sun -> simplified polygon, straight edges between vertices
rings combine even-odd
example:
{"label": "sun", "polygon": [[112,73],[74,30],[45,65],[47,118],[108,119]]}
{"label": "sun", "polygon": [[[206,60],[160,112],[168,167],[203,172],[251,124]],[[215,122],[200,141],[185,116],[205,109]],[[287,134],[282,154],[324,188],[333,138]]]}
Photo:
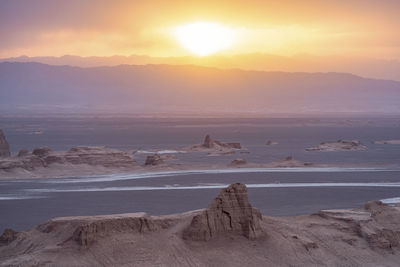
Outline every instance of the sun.
{"label": "sun", "polygon": [[176,27],[174,31],[175,36],[184,48],[195,54],[199,56],[207,56],[228,48],[234,44],[235,38],[235,31],[228,27],[222,25],[218,23],[206,22],[197,22]]}

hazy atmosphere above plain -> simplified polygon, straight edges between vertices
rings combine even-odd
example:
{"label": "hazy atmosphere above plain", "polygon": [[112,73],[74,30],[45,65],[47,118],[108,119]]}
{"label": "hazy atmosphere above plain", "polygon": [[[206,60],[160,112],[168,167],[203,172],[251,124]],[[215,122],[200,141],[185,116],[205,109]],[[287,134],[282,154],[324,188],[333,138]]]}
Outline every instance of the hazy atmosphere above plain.
{"label": "hazy atmosphere above plain", "polygon": [[[398,113],[400,108],[397,104],[400,81],[400,38],[399,1],[352,0],[348,1],[224,1],[167,1],[83,0],[61,1],[39,0],[34,2],[18,0],[12,1],[0,1],[0,100],[2,112],[57,108],[81,112],[85,110],[112,110],[120,112],[212,112],[233,112],[230,106],[237,106],[235,112],[276,113],[364,112],[373,113]],[[310,74],[322,73],[327,75],[291,75],[298,72]],[[108,67],[101,76],[96,76],[100,71],[97,67]],[[386,80],[391,81],[362,81],[358,78]],[[142,67],[120,68],[119,65],[133,65]],[[29,65],[34,62],[52,66]],[[349,74],[360,76],[351,78]],[[270,72],[287,72],[282,74]],[[148,65],[159,65],[152,68]]]}

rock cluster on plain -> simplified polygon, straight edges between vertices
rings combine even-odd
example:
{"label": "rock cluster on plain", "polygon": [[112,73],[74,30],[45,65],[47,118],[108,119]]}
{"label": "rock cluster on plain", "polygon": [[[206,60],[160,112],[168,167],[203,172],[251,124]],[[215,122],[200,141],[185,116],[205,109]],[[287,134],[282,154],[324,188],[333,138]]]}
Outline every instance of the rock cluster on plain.
{"label": "rock cluster on plain", "polygon": [[323,142],[318,145],[318,146],[314,147],[306,148],[306,151],[346,151],[363,150],[367,149],[367,147],[357,140],[353,140],[349,141],[345,140],[337,140],[339,141],[331,142]]}
{"label": "rock cluster on plain", "polygon": [[8,143],[2,130],[0,128],[0,158],[5,157],[9,157],[11,156],[10,147]]}
{"label": "rock cluster on plain", "polygon": [[210,135],[207,134],[202,144],[192,146],[187,149],[190,151],[218,153],[234,152],[235,150],[239,150],[244,149],[242,145],[238,142],[227,142],[227,143],[215,140],[212,139]]}
{"label": "rock cluster on plain", "polygon": [[220,194],[213,200],[206,210],[204,210],[201,214],[194,216],[190,224],[185,230],[183,234],[184,239],[199,241],[208,241],[214,237],[228,233],[232,233],[242,235],[250,239],[255,239],[263,234],[260,223],[262,219],[262,215],[260,211],[252,207],[248,200],[246,185],[239,183],[235,183],[226,188],[221,190]]}
{"label": "rock cluster on plain", "polygon": [[84,146],[80,147],[75,147],[65,152],[54,152],[48,147],[43,147],[37,148],[30,152],[27,150],[22,150],[19,152],[17,157],[10,158],[0,161],[0,170],[7,171],[11,171],[18,168],[30,171],[39,168],[44,168],[56,163],[59,164],[65,164],[66,166],[75,165],[81,165],[83,164],[93,166],[101,166],[111,168],[129,168],[133,166],[137,166],[137,162],[131,157],[129,153],[123,151],[102,147],[87,147]]}

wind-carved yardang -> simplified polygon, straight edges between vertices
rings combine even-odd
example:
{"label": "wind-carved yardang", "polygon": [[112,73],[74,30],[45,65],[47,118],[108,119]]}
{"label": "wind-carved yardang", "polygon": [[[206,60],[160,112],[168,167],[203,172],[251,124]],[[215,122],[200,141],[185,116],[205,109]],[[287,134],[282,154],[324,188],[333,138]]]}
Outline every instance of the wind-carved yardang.
{"label": "wind-carved yardang", "polygon": [[8,143],[2,130],[0,128],[0,158],[3,157],[9,157],[11,156],[10,147]]}
{"label": "wind-carved yardang", "polygon": [[230,232],[242,235],[252,240],[261,236],[263,232],[261,228],[260,222],[262,219],[262,213],[257,209],[252,207],[248,200],[246,185],[237,182],[222,190],[218,196],[212,201],[208,208],[198,215],[194,216],[189,226],[185,230],[183,234],[183,238],[189,240],[202,241],[206,241],[221,234]]}

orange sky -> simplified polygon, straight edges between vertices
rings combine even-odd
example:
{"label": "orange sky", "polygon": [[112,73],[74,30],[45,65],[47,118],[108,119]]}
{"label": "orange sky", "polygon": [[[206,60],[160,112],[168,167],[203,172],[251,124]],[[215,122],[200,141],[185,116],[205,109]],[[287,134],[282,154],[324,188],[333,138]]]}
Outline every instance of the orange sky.
{"label": "orange sky", "polygon": [[219,54],[267,53],[287,56],[299,54],[357,56],[390,59],[400,59],[400,1],[392,0],[381,1],[373,0],[334,1],[330,0],[320,1],[313,0],[271,1],[176,1],[157,1],[153,0],[141,1],[72,0],[66,1],[40,0],[36,1],[6,0],[0,2],[0,58],[24,55],[33,56],[59,56],[67,54],[86,56],[100,56],[142,54],[153,56],[180,56],[189,55],[190,51],[184,50],[170,31],[177,26],[198,21],[216,22],[235,30],[238,34],[237,41],[229,48]]}

